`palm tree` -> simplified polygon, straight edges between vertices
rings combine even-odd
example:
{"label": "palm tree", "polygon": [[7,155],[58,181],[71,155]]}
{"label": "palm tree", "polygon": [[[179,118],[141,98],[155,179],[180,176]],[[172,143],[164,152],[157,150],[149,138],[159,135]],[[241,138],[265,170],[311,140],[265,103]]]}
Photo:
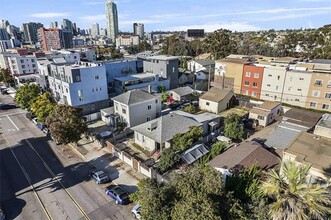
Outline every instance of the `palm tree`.
{"label": "palm tree", "polygon": [[311,165],[299,166],[293,162],[287,161],[282,163],[280,174],[274,170],[269,171],[267,175],[267,180],[263,182],[260,189],[263,196],[269,197],[272,201],[269,208],[270,208],[269,215],[275,220],[294,220],[317,219],[325,219],[327,215],[331,215],[331,199],[330,192],[322,186],[307,184],[307,176],[308,176]]}

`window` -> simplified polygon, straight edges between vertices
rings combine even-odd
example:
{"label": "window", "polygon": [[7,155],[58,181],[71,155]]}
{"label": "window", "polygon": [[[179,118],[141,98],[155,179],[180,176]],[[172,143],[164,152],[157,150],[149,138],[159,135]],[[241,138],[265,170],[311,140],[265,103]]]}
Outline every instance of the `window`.
{"label": "window", "polygon": [[277,79],[280,80],[280,76],[278,74]]}
{"label": "window", "polygon": [[95,109],[95,105],[93,103],[91,106],[91,110],[94,111]]}
{"label": "window", "polygon": [[24,63],[24,60],[20,60],[21,63]]}
{"label": "window", "polygon": [[331,93],[325,93],[325,98],[331,99]]}
{"label": "window", "polygon": [[126,109],[123,109],[122,107],[122,113],[125,114],[126,114]]}
{"label": "window", "polygon": [[258,115],[258,119],[260,120],[264,120],[264,116]]}
{"label": "window", "polygon": [[149,115],[147,118],[147,122],[151,120],[151,117]]}
{"label": "window", "polygon": [[97,75],[96,74],[95,79],[99,79],[99,76]]}
{"label": "window", "polygon": [[272,84],[267,84],[268,87],[272,86],[270,85]]}
{"label": "window", "polygon": [[211,104],[208,102],[206,102],[206,105],[209,106]]}
{"label": "window", "polygon": [[279,86],[276,86],[276,90],[278,90]]}
{"label": "window", "polygon": [[246,95],[248,95],[248,90],[243,90],[243,94]]}
{"label": "window", "polygon": [[322,104],[322,109],[324,110],[328,110],[330,107],[330,105],[326,104]]}
{"label": "window", "polygon": [[92,87],[92,92],[94,92],[94,89]]}
{"label": "window", "polygon": [[245,81],[244,85],[245,83],[245,86],[249,86],[249,81]]}
{"label": "window", "polygon": [[254,73],[254,78],[259,78],[259,73]]}
{"label": "window", "polygon": [[25,68],[25,65],[22,65],[22,68]]}
{"label": "window", "polygon": [[99,90],[101,91],[101,86]]}
{"label": "window", "polygon": [[310,102],[310,107],[316,108],[317,104],[316,102]]}
{"label": "window", "polygon": [[315,81],[314,85],[317,86],[322,86],[322,82],[324,81],[320,80],[315,80]]}
{"label": "window", "polygon": [[250,72],[246,72],[246,77],[250,77],[251,72],[250,74]]}
{"label": "window", "polygon": [[98,88],[96,86],[96,91],[98,91]]}
{"label": "window", "polygon": [[76,81],[80,81],[80,76],[76,76]]}
{"label": "window", "polygon": [[115,109],[118,110],[118,104],[115,104]]}
{"label": "window", "polygon": [[258,87],[258,83],[254,82],[253,85],[253,87],[257,88]]}
{"label": "window", "polygon": [[265,94],[265,96],[269,97],[269,94]]}
{"label": "window", "polygon": [[252,92],[252,96],[255,97],[257,96],[257,93],[256,92]]}
{"label": "window", "polygon": [[302,91],[302,89],[297,89],[297,91]]}
{"label": "window", "polygon": [[313,89],[312,96],[317,97],[321,96],[320,95],[320,91],[314,90]]}
{"label": "window", "polygon": [[304,80],[304,78],[299,78],[299,80]]}
{"label": "window", "polygon": [[155,101],[156,105],[158,102],[157,98]]}
{"label": "window", "polygon": [[299,99],[295,99],[295,101],[301,101]]}
{"label": "window", "polygon": [[272,74],[268,74],[269,77],[272,77]]}
{"label": "window", "polygon": [[150,110],[151,109],[151,105],[148,105],[148,110]]}

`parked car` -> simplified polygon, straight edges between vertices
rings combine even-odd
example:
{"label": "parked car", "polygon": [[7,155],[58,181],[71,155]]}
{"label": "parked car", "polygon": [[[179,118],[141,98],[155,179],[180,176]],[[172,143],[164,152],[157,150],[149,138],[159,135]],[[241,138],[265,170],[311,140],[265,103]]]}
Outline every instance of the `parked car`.
{"label": "parked car", "polygon": [[104,171],[100,170],[92,170],[89,172],[89,176],[95,180],[97,184],[101,184],[106,183],[110,180],[106,173]]}
{"label": "parked car", "polygon": [[138,204],[134,206],[131,211],[132,213],[133,218],[140,219],[141,219],[141,206]]}
{"label": "parked car", "polygon": [[7,95],[8,93],[8,91],[7,90],[3,90],[1,91],[2,95]]}
{"label": "parked car", "polygon": [[2,110],[6,110],[18,108],[18,106],[14,104],[10,104],[0,103],[0,109]]}
{"label": "parked car", "polygon": [[116,204],[126,205],[126,204],[130,203],[129,197],[128,193],[121,187],[119,186],[115,186],[109,185],[111,186],[106,187],[105,191],[107,195],[108,195],[115,200]]}

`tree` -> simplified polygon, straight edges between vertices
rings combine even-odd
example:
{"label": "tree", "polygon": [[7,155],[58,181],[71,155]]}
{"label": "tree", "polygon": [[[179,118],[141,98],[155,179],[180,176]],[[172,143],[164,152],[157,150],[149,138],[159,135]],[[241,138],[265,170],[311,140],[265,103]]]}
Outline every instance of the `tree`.
{"label": "tree", "polygon": [[36,98],[32,104],[31,103],[31,108],[32,112],[36,115],[39,122],[43,124],[44,123],[46,118],[54,108],[55,104],[52,99],[49,93],[47,92],[42,95]]}
{"label": "tree", "polygon": [[0,71],[0,82],[4,82],[6,86],[13,86],[15,82],[14,78],[11,74],[9,69],[5,69],[1,68]]}
{"label": "tree", "polygon": [[208,162],[221,153],[227,148],[227,144],[221,141],[217,141],[217,142],[213,144],[210,152],[203,157],[201,158],[200,162],[202,166],[205,166],[207,162]]}
{"label": "tree", "polygon": [[41,91],[39,86],[35,84],[26,84],[18,89],[15,96],[15,100],[19,105],[21,108],[26,109],[29,111],[31,109],[31,105],[40,95],[40,91]]}
{"label": "tree", "polygon": [[82,109],[63,104],[56,106],[46,119],[46,124],[48,127],[53,138],[62,143],[67,144],[73,142],[77,142],[80,138],[83,133],[87,131],[87,126],[83,119],[82,114]]}
{"label": "tree", "polygon": [[171,148],[167,149],[165,149],[162,153],[159,161],[157,166],[160,170],[161,173],[163,173],[167,171],[173,167],[173,166],[179,162],[180,158],[176,152]]}
{"label": "tree", "polygon": [[138,44],[137,48],[137,52],[147,51],[152,50],[152,46],[145,40],[143,41],[142,41]]}
{"label": "tree", "polygon": [[224,135],[229,138],[234,139],[243,139],[244,134],[244,130],[243,125],[240,125],[241,118],[239,115],[235,114],[230,114],[225,118],[225,122]]}
{"label": "tree", "polygon": [[204,42],[206,52],[212,53],[211,54],[215,60],[218,59],[223,58],[227,56],[235,51],[235,41],[232,40],[230,35],[232,31],[224,29],[221,29],[217,30],[212,33],[208,34]]}
{"label": "tree", "polygon": [[197,107],[193,105],[189,105],[187,106],[182,110],[191,114],[195,114],[199,112],[199,111],[198,107]]}
{"label": "tree", "polygon": [[269,206],[270,211],[269,212],[270,216],[274,219],[326,219],[326,216],[331,214],[331,208],[330,210],[331,203],[330,194],[327,189],[321,187],[323,186],[307,184],[307,179],[311,165],[304,165],[300,166],[291,161],[282,162],[281,172],[279,173],[272,169],[267,175],[268,179],[261,184],[261,194],[273,200]]}
{"label": "tree", "polygon": [[176,151],[184,151],[185,149],[193,144],[198,141],[202,139],[203,135],[203,131],[201,127],[194,126],[189,128],[191,129],[187,132],[183,134],[181,134],[179,133],[174,136],[172,140],[172,148]]}

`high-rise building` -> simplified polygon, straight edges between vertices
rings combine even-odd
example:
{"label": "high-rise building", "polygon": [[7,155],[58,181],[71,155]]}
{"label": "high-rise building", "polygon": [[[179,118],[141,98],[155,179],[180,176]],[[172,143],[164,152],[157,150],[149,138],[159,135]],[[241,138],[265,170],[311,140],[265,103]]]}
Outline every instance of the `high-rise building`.
{"label": "high-rise building", "polygon": [[107,0],[106,5],[106,12],[108,28],[107,30],[108,32],[108,37],[111,39],[112,43],[115,43],[117,35],[118,35],[118,20],[117,7],[115,3],[111,0]]}
{"label": "high-rise building", "polygon": [[142,23],[134,23],[133,25],[133,29],[134,35],[137,35],[141,38],[139,39],[143,39],[144,35],[144,24]]}
{"label": "high-rise building", "polygon": [[100,31],[100,35],[103,36],[107,36],[107,29],[101,28]]}
{"label": "high-rise building", "polygon": [[96,37],[100,35],[99,26],[99,24],[98,23],[94,23],[93,25],[92,23],[91,30],[91,36],[95,38]]}
{"label": "high-rise building", "polygon": [[7,40],[11,39],[9,38],[9,34],[8,34],[6,29],[4,28],[0,28],[0,40]]}
{"label": "high-rise building", "polygon": [[72,48],[73,46],[73,39],[72,41],[73,36],[71,32],[67,30],[63,30],[55,28],[46,29],[44,28],[40,28],[40,40],[45,51],[48,51],[52,49]]}
{"label": "high-rise building", "polygon": [[0,28],[8,28],[6,27],[10,25],[8,21],[9,20],[0,20]]}
{"label": "high-rise building", "polygon": [[51,21],[50,26],[50,28],[58,28],[58,22],[56,21]]}
{"label": "high-rise building", "polygon": [[42,26],[43,28],[43,24],[39,23],[31,22],[27,23],[23,23],[23,29],[25,42],[27,42],[31,44],[36,44],[34,43],[38,42],[38,31]]}
{"label": "high-rise building", "polygon": [[73,24],[70,20],[66,19],[63,19],[62,23],[63,27],[63,29],[70,31],[72,34],[73,32]]}

